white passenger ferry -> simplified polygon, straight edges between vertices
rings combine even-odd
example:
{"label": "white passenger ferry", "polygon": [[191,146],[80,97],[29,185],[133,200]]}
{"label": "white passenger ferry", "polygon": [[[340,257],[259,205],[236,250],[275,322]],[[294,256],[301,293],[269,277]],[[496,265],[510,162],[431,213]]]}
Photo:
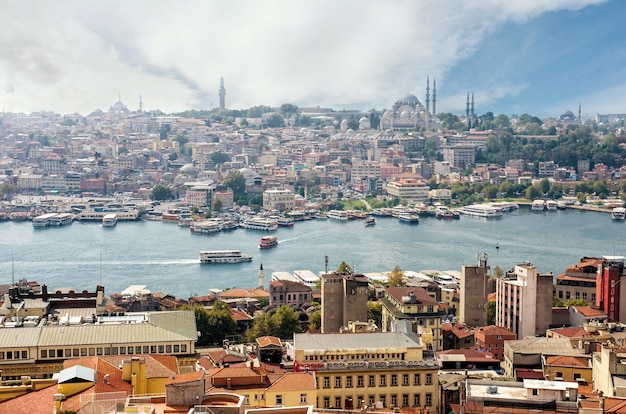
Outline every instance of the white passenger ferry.
{"label": "white passenger ferry", "polygon": [[545,204],[544,200],[535,200],[532,202],[531,209],[533,211],[543,211],[545,208]]}
{"label": "white passenger ferry", "polygon": [[337,220],[348,220],[349,216],[347,212],[339,210],[330,210],[327,214],[327,218]]}
{"label": "white passenger ferry", "polygon": [[73,214],[67,213],[59,213],[50,218],[50,226],[62,226],[71,224],[74,218]]}
{"label": "white passenger ferry", "polygon": [[264,218],[258,218],[249,218],[243,221],[241,225],[244,229],[267,231],[274,231],[278,229],[278,224],[275,220]]}
{"label": "white passenger ferry", "polygon": [[108,213],[103,217],[102,222],[102,226],[105,227],[114,227],[117,223],[118,218],[116,213]]}
{"label": "white passenger ferry", "polygon": [[33,227],[46,227],[50,226],[50,224],[51,218],[57,215],[57,213],[47,213],[34,217],[32,221]]}
{"label": "white passenger ferry", "polygon": [[503,216],[502,211],[492,206],[488,205],[483,205],[479,204],[477,205],[473,205],[465,206],[459,209],[459,213],[469,216],[487,218],[498,218]]}
{"label": "white passenger ferry", "polygon": [[554,200],[546,200],[545,203],[545,208],[550,211],[556,211],[558,207],[558,205],[556,201]]}
{"label": "white passenger ferry", "polygon": [[220,232],[222,229],[221,221],[217,220],[203,220],[205,221],[192,222],[189,227],[191,232],[194,233],[208,234]]}
{"label": "white passenger ferry", "polygon": [[622,207],[614,207],[611,213],[611,219],[614,220],[625,220],[626,218],[626,208]]}
{"label": "white passenger ferry", "polygon": [[215,250],[213,251],[200,251],[199,254],[200,259],[200,263],[204,264],[215,263],[237,263],[244,262],[252,260],[252,256],[245,254],[238,250]]}

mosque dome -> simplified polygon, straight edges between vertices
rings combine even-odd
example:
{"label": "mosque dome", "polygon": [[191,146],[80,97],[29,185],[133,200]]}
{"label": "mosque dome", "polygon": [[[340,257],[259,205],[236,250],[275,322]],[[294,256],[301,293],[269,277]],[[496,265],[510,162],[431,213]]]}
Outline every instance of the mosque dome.
{"label": "mosque dome", "polygon": [[576,118],[572,111],[568,110],[561,115],[560,115],[559,119],[562,121],[568,120],[570,121],[576,119]]}
{"label": "mosque dome", "polygon": [[246,179],[255,177],[257,174],[252,169],[246,168],[242,168],[239,170]]}
{"label": "mosque dome", "polygon": [[416,106],[421,106],[421,104],[418,98],[414,95],[410,93],[406,95],[397,100],[395,106],[397,108],[403,106],[409,106],[413,108],[418,107]]}
{"label": "mosque dome", "polygon": [[180,173],[183,175],[190,176],[194,176],[198,173],[193,165],[194,164],[187,164],[182,167],[181,166]]}
{"label": "mosque dome", "polygon": [[364,116],[358,120],[360,121],[358,122],[365,122],[370,120],[366,117]]}

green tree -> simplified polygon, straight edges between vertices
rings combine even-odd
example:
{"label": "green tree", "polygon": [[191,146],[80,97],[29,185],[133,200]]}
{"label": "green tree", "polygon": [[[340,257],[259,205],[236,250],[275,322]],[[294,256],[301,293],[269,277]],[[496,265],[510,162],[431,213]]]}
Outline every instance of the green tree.
{"label": "green tree", "polygon": [[378,328],[381,328],[382,322],[382,306],[380,302],[376,301],[368,301],[367,305],[368,319],[374,321],[374,322]]}
{"label": "green tree", "polygon": [[357,131],[359,128],[359,119],[354,115],[353,115],[347,120],[347,124],[348,128],[354,130],[352,131]]}
{"label": "green tree", "polygon": [[280,106],[280,114],[281,114],[286,118],[290,118],[290,117],[299,113],[299,109],[298,107],[294,105],[289,103],[286,103]]}
{"label": "green tree", "polygon": [[273,324],[276,330],[274,335],[282,339],[293,339],[294,333],[300,332],[299,314],[295,312],[292,308],[286,305],[282,305],[277,308],[276,312],[273,316],[272,314]]}
{"label": "green tree", "polygon": [[526,189],[525,193],[525,197],[531,200],[534,200],[541,197],[542,195],[541,191],[535,185],[531,185]]}
{"label": "green tree", "polygon": [[223,205],[222,201],[218,198],[215,198],[213,201],[212,210],[218,212],[222,210]]}
{"label": "green tree", "polygon": [[406,277],[404,272],[397,264],[390,273],[389,272],[387,285],[390,287],[399,287],[406,286]]}
{"label": "green tree", "polygon": [[498,266],[495,266],[494,271],[494,273],[497,278],[501,278],[504,274],[504,272],[502,268]]}
{"label": "green tree", "polygon": [[184,134],[177,134],[177,136],[172,140],[178,142],[180,146],[180,152],[183,153],[184,153],[184,147],[189,141],[189,137]]}
{"label": "green tree", "polygon": [[351,266],[344,261],[342,261],[339,265],[337,271],[337,273],[344,274],[349,275],[347,274],[352,274],[352,270]]}
{"label": "green tree", "polygon": [[227,304],[218,300],[207,313],[208,315],[208,325],[209,331],[205,334],[207,337],[207,341],[212,345],[222,345],[223,341],[227,336],[235,334],[236,322],[233,317]]}
{"label": "green tree", "polygon": [[4,184],[0,184],[0,199],[5,200],[10,200],[16,192],[16,188],[13,184],[7,183],[2,183]]}
{"label": "green tree", "polygon": [[312,331],[316,331],[321,329],[321,312],[320,310],[316,310],[309,315],[309,330]]}
{"label": "green tree", "polygon": [[157,184],[152,188],[151,193],[151,199],[156,201],[160,201],[167,200],[171,199],[171,192],[170,188],[164,185],[160,184]]}
{"label": "green tree", "polygon": [[170,161],[176,161],[178,158],[178,154],[175,152],[173,151],[169,154],[168,159]]}
{"label": "green tree", "polygon": [[265,312],[260,312],[254,319],[253,327],[246,332],[246,338],[248,342],[254,342],[258,338],[264,336],[273,336],[276,330],[274,322],[269,313]]}
{"label": "green tree", "polygon": [[237,200],[245,195],[245,188],[246,180],[244,175],[239,171],[231,171],[227,177],[223,180],[223,184],[233,190],[234,199]]}
{"label": "green tree", "polygon": [[547,194],[550,190],[551,185],[549,179],[547,178],[543,178],[540,182],[540,187],[542,194]]}
{"label": "green tree", "polygon": [[496,321],[496,304],[498,304],[494,301],[492,302],[488,302],[487,315],[488,317],[487,321],[487,325],[495,325]]}
{"label": "green tree", "polygon": [[264,122],[265,127],[274,128],[284,127],[285,125],[285,121],[283,117],[281,115],[277,113],[273,113],[266,118]]}
{"label": "green tree", "polygon": [[231,159],[230,155],[224,153],[219,151],[217,151],[210,154],[211,161],[212,160],[216,165],[218,164],[222,164],[231,160]]}

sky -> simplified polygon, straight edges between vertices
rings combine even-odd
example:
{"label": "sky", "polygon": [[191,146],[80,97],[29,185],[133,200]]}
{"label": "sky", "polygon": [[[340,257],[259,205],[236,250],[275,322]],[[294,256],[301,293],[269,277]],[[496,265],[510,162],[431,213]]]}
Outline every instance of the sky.
{"label": "sky", "polygon": [[387,1],[359,0],[159,0],[59,1],[0,0],[0,109],[7,112],[53,111],[61,114],[78,113],[85,115],[97,109],[107,110],[120,97],[130,110],[138,110],[140,95],[144,110],[161,110],[167,113],[219,107],[219,78],[224,77],[227,109],[245,109],[258,105],[279,106],[287,102],[302,107],[326,107],[338,110],[383,110],[391,107],[398,98],[412,92],[425,105],[426,81],[430,79],[431,99],[436,80],[437,111],[464,115],[468,93],[474,96],[475,114],[529,114],[541,117],[556,117],[568,110],[578,114],[579,104],[584,118],[600,113],[625,113],[626,105],[626,46],[622,20],[626,13],[626,0],[391,0]]}

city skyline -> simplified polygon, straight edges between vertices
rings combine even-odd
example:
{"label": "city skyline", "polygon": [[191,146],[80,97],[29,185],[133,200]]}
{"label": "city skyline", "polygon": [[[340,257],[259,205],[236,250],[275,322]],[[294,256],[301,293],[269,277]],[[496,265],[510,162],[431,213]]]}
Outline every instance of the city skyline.
{"label": "city skyline", "polygon": [[362,110],[390,108],[397,98],[411,92],[425,104],[426,78],[437,82],[437,111],[464,114],[467,92],[475,96],[477,116],[489,111],[507,115],[528,113],[542,117],[555,117],[569,109],[577,115],[581,104],[583,119],[599,113],[626,113],[622,97],[626,88],[623,66],[626,60],[620,34],[620,18],[626,10],[626,3],[615,0],[491,1],[478,4],[398,1],[388,5],[373,1],[334,3],[323,1],[287,2],[280,0],[266,2],[180,2],[86,3],[73,1],[5,3],[0,28],[0,108],[7,112],[50,111],[87,114],[96,109],[107,110],[119,94],[130,110],[138,109],[141,95],[144,110],[177,111],[219,108],[220,79],[224,77],[226,109],[244,109],[257,105],[279,106],[283,104]]}

